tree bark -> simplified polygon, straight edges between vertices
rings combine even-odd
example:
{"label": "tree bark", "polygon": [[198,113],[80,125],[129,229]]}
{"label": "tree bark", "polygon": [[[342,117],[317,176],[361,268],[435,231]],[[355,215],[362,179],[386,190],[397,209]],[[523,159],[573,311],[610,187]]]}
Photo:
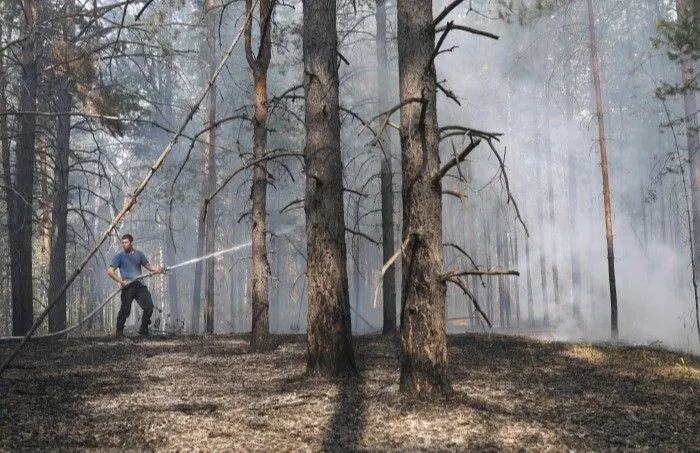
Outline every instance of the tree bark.
{"label": "tree bark", "polygon": [[[694,269],[693,267],[695,298],[696,324],[698,334],[700,338],[700,309],[698,305],[697,282],[700,277],[698,269],[700,265],[700,139],[698,131],[696,92],[698,88],[694,73],[694,62],[689,52],[683,51],[681,56],[684,102],[684,110],[686,125],[687,144],[690,166],[691,198],[692,208],[692,240]],[[690,12],[685,0],[676,0],[676,7],[679,16]]]}
{"label": "tree bark", "polygon": [[[70,111],[72,106],[72,96],[70,92],[70,78],[65,74],[58,77],[58,88],[56,106],[56,111],[64,114],[58,114],[56,126],[56,142],[53,197],[52,203],[50,245],[49,284],[48,295],[50,300],[54,300],[65,282],[67,277],[66,264],[66,248],[68,223],[69,167],[71,125],[70,116],[64,113]],[[66,295],[63,291],[55,305],[49,313],[49,332],[63,331],[66,327]],[[69,0],[66,4],[65,15],[63,22],[63,39],[67,48],[73,45],[74,26],[72,21],[73,5],[73,0]]]}
{"label": "tree bark", "polygon": [[[394,208],[392,154],[391,143],[388,139],[386,130],[384,130],[379,140],[382,153],[380,176],[382,232],[382,250],[383,262],[386,263],[394,255]],[[376,13],[377,33],[376,38],[378,93],[378,112],[384,112],[390,108],[388,99],[389,85],[389,73],[387,53],[386,10],[386,0],[377,0]],[[382,299],[383,307],[383,334],[392,334],[396,332],[396,268],[393,263],[386,271],[383,278],[383,295]]]}
{"label": "tree bark", "polygon": [[[253,167],[253,178],[251,194],[252,202],[252,320],[250,344],[251,351],[266,350],[269,346],[269,335],[270,331],[269,320],[269,286],[270,266],[268,260],[267,237],[267,160],[262,160]],[[271,58],[271,40],[272,14],[270,0],[261,0],[259,6],[259,33],[261,40],[258,55],[254,54],[252,47],[252,0],[246,0],[245,51],[247,61],[252,71],[254,90],[253,157],[256,161],[267,156],[267,131],[268,111],[267,74]]]}
{"label": "tree bark", "polygon": [[[57,119],[56,144],[54,178],[54,194],[51,217],[52,223],[49,288],[48,292],[49,300],[54,300],[65,282],[67,277],[66,266],[66,256],[68,201],[69,165],[71,124],[70,123],[70,115],[60,114]],[[66,329],[66,295],[64,291],[49,313],[49,331],[54,332]],[[56,108],[57,112],[69,112],[72,105],[72,97],[69,91],[69,79],[64,78],[60,81]]]}
{"label": "tree bark", "polygon": [[306,137],[305,158],[306,179],[305,202],[307,245],[308,315],[307,337],[308,341],[307,372],[333,375],[356,374],[357,370],[352,345],[344,217],[343,182],[343,169],[340,147],[340,130],[338,88],[338,66],[335,0],[303,0],[303,39]]}
{"label": "tree bark", "polygon": [[611,313],[611,338],[616,341],[618,335],[618,314],[615,272],[611,198],[609,180],[607,152],[603,108],[601,81],[593,7],[592,0],[587,0],[592,66],[596,105],[596,113],[598,126],[603,192],[604,211],[606,236]]}
{"label": "tree bark", "polygon": [[32,240],[33,211],[32,207],[33,197],[36,126],[36,115],[32,113],[36,111],[38,79],[38,61],[37,54],[38,40],[35,26],[39,18],[39,8],[36,0],[22,0],[23,36],[20,59],[22,72],[22,80],[20,100],[20,110],[27,113],[20,116],[15,159],[15,174],[11,185],[12,189],[8,199],[10,247],[13,320],[13,335],[20,336],[28,332],[33,322]]}
{"label": "tree bark", "polygon": [[[400,101],[402,105],[400,110],[402,161],[402,188],[403,211],[402,243],[410,239],[402,264],[402,295],[401,318],[400,390],[405,393],[418,394],[436,391],[451,392],[448,370],[445,317],[446,287],[439,277],[445,267],[442,234],[442,198],[441,181],[433,179],[439,171],[439,138],[436,105],[436,77],[433,59],[435,43],[431,0],[397,0]],[[418,98],[421,102],[409,101]]]}

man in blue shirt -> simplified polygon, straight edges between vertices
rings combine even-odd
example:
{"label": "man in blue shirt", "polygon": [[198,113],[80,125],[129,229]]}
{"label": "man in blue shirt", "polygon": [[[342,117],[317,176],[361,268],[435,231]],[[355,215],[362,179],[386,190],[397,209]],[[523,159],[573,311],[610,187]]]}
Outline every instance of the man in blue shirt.
{"label": "man in blue shirt", "polygon": [[135,299],[143,311],[139,333],[144,336],[148,336],[148,329],[154,307],[151,295],[147,288],[141,281],[136,279],[141,273],[142,266],[154,273],[164,273],[165,267],[151,264],[142,252],[133,248],[133,235],[126,234],[121,237],[121,243],[123,250],[114,256],[107,270],[108,275],[121,286],[121,306],[117,316],[116,337],[122,337],[125,323],[131,312],[132,301]]}

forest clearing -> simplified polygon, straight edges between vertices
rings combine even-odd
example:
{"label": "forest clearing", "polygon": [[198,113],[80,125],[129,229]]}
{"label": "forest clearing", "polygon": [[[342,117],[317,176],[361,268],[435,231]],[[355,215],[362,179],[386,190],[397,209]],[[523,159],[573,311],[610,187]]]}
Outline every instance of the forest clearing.
{"label": "forest clearing", "polygon": [[[146,340],[132,337],[118,342],[110,337],[77,338],[51,342],[32,341],[0,380],[0,451],[525,451],[700,451],[700,359],[652,348],[558,343],[502,335],[466,334],[448,336],[453,394],[417,399],[399,393],[398,338],[389,336],[358,336],[353,338],[360,376],[349,380],[305,375],[306,336],[275,336],[278,347],[269,354],[248,353],[248,336],[238,335],[156,337]],[[0,355],[5,356],[10,346],[1,345]]]}

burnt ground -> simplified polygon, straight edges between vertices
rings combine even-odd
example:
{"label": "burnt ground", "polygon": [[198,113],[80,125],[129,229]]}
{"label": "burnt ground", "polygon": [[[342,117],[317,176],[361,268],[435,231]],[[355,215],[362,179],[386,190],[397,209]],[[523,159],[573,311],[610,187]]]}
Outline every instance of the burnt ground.
{"label": "burnt ground", "polygon": [[[320,451],[651,451],[700,451],[700,358],[648,348],[555,343],[512,337],[469,334],[449,337],[454,395],[415,400],[398,393],[397,339],[377,336],[356,337],[353,341],[362,377],[346,381],[305,376],[305,338],[289,336],[275,337],[280,346],[268,354],[249,353],[245,336],[171,337],[117,341],[106,337],[30,342],[0,379],[0,451]],[[11,345],[0,345],[0,358],[7,357]]]}

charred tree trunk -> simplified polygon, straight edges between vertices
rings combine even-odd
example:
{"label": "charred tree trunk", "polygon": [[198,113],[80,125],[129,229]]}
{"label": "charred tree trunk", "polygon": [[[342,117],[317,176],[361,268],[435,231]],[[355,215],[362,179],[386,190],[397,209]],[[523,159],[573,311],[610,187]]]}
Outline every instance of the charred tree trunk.
{"label": "charred tree trunk", "polygon": [[[267,196],[267,161],[260,161],[253,168],[252,200],[252,322],[250,344],[251,351],[266,350],[269,345],[269,282],[270,270],[267,247],[267,218],[266,214]],[[245,50],[247,61],[253,73],[255,115],[253,122],[253,157],[256,161],[267,156],[267,129],[268,113],[267,90],[267,74],[271,57],[271,22],[272,10],[269,0],[261,0],[259,7],[260,44],[258,54],[254,55],[252,47],[252,0],[246,0],[247,21],[245,27]]]}
{"label": "charred tree trunk", "polygon": [[8,199],[10,249],[13,320],[13,335],[23,335],[29,331],[33,322],[32,240],[33,211],[32,207],[33,197],[36,127],[36,112],[38,79],[37,36],[36,25],[39,14],[39,7],[36,0],[21,0],[23,22],[21,53],[22,82],[20,100],[20,110],[27,113],[19,116],[19,129],[15,157],[15,172]]}
{"label": "charred tree trunk", "polygon": [[[385,263],[394,255],[394,206],[393,183],[392,156],[391,142],[387,139],[386,131],[383,131],[379,141],[382,153],[380,174],[381,196],[382,240],[382,250],[383,262]],[[376,18],[377,28],[376,42],[378,70],[377,74],[378,80],[378,109],[380,113],[389,109],[388,93],[389,89],[387,46],[387,35],[386,0],[377,0]],[[383,321],[382,334],[392,334],[396,332],[396,269],[393,263],[386,271],[382,280],[383,288]]]}
{"label": "charred tree trunk", "polygon": [[[48,301],[53,301],[58,295],[67,278],[66,263],[67,232],[68,228],[69,168],[71,126],[70,115],[64,113],[70,111],[72,107],[72,96],[70,91],[71,79],[65,74],[57,78],[58,88],[56,103],[56,111],[60,112],[56,121],[56,141],[53,194],[51,218],[49,275]],[[66,295],[64,291],[49,313],[49,331],[54,332],[66,329]],[[72,19],[73,9],[73,0],[66,1],[65,14],[66,18],[63,19],[63,39],[68,49],[73,43],[74,27]]]}
{"label": "charred tree trunk", "polygon": [[[70,115],[60,114],[57,119],[56,138],[56,143],[52,213],[52,234],[50,259],[49,284],[48,296],[50,301],[55,299],[67,279],[66,264],[67,222],[68,208],[70,139],[71,128]],[[49,332],[61,331],[66,328],[66,296],[65,290],[49,313]],[[70,81],[65,78],[60,80],[56,108],[57,112],[70,112],[72,104],[72,97],[69,90]]]}
{"label": "charred tree trunk", "polygon": [[448,367],[445,321],[446,287],[440,277],[444,267],[444,256],[442,234],[442,194],[441,181],[435,177],[439,171],[439,139],[436,104],[436,77],[433,56],[435,44],[432,8],[432,0],[397,0],[400,99],[402,104],[400,112],[401,121],[403,226],[402,231],[402,242],[409,241],[402,263],[402,282],[400,380],[400,390],[405,393],[418,394],[435,391],[446,392],[451,391]]}
{"label": "charred tree trunk", "polygon": [[307,372],[335,375],[355,374],[357,370],[352,345],[344,217],[343,184],[343,166],[341,156],[338,87],[338,66],[335,0],[303,1],[303,39],[306,137],[305,158],[306,179],[305,202],[307,245],[308,315],[307,337],[308,341]]}
{"label": "charred tree trunk", "polygon": [[591,58],[596,104],[596,113],[598,126],[603,192],[604,211],[606,234],[611,313],[611,337],[616,340],[618,336],[618,317],[616,283],[614,263],[614,252],[612,218],[611,196],[609,182],[607,152],[604,120],[601,82],[594,14],[591,0],[587,0],[591,53]]}

